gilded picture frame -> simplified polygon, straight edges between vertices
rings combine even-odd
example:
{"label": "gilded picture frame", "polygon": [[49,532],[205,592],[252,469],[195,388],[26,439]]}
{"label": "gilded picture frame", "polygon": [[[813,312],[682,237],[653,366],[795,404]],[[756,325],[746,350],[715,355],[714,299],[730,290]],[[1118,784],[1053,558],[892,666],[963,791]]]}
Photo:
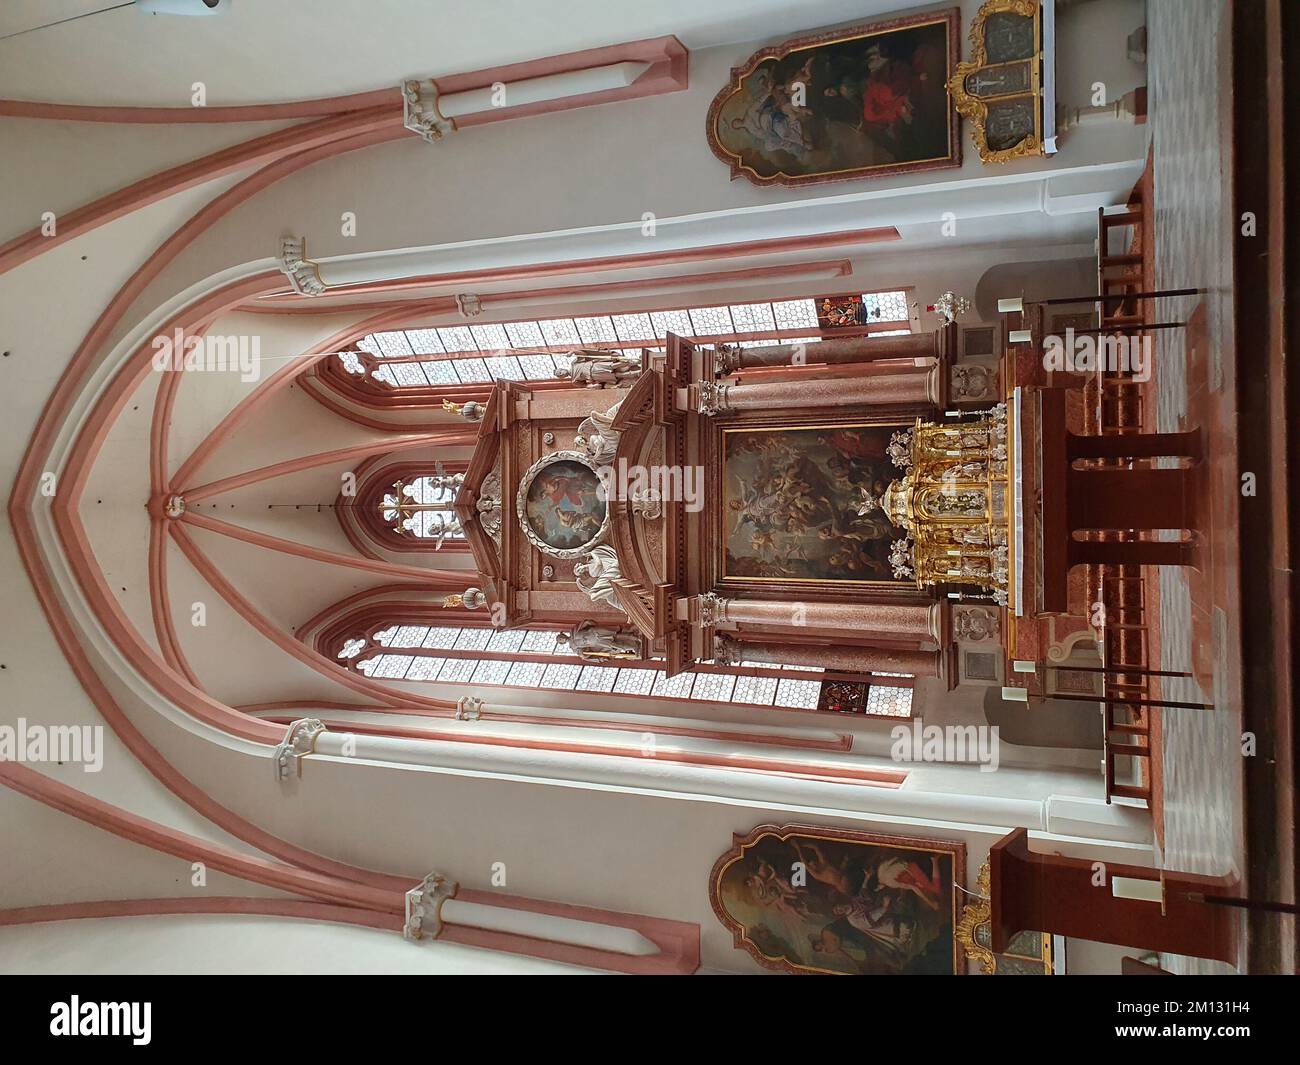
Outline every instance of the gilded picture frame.
{"label": "gilded picture frame", "polygon": [[[1043,139],[1042,90],[1042,36],[1040,0],[986,0],[973,20],[969,33],[971,58],[958,64],[947,85],[956,111],[971,123],[971,136],[982,161],[987,164],[1000,164],[1016,159],[1047,155]],[[1000,62],[991,60],[986,47],[986,30],[991,19],[1008,15],[1031,19],[1033,39],[1031,54]],[[1032,108],[1033,128],[1016,143],[1003,148],[990,147],[990,107],[1005,108],[1025,102]],[[1007,91],[983,95],[968,91],[970,78],[1004,76],[1023,65],[1026,73],[1022,84],[1006,86]]]}
{"label": "gilded picture frame", "polygon": [[991,876],[987,858],[980,868],[975,888],[976,896],[964,906],[956,927],[956,938],[966,957],[979,965],[981,975],[1051,975],[1056,971],[1052,935],[1038,932],[1023,932],[1012,940],[1012,947],[1023,945],[1022,949],[996,954],[988,946],[988,931],[991,920],[990,884]]}

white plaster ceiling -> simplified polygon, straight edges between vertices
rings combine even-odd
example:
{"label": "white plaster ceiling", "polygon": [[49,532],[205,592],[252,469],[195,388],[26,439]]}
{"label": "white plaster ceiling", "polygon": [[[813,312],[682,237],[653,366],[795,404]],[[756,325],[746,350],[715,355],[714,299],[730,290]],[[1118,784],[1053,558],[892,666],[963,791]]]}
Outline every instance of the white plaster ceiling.
{"label": "white plaster ceiling", "polygon": [[[593,47],[675,34],[691,49],[790,33],[899,9],[897,0],[661,0],[430,0],[234,0],[229,16],[209,18],[147,16],[130,7],[0,41],[0,97],[88,104],[189,106],[192,82],[205,81],[211,105],[293,100],[357,92],[393,85],[406,76],[457,73]],[[109,0],[8,0],[0,9],[0,36],[108,6]]]}

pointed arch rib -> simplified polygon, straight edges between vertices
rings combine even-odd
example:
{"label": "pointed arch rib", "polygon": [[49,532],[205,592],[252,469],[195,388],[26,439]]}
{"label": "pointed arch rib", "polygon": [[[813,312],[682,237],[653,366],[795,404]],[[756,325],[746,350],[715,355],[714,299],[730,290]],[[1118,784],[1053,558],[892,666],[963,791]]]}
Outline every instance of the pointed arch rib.
{"label": "pointed arch rib", "polygon": [[373,455],[427,446],[463,446],[474,445],[478,432],[468,429],[450,428],[444,431],[400,436],[296,458],[214,481],[197,487],[179,490],[187,503],[193,503],[217,494],[278,477]]}

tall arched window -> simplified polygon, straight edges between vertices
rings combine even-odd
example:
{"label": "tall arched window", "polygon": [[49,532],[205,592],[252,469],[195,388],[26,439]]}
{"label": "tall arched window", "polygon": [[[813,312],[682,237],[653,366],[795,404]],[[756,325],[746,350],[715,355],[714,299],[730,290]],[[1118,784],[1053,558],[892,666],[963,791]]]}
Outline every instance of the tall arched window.
{"label": "tall arched window", "polygon": [[551,381],[564,359],[562,354],[579,347],[603,347],[638,355],[642,349],[661,350],[667,331],[704,343],[741,343],[752,346],[797,342],[814,343],[829,335],[894,335],[910,332],[909,289],[892,290],[780,301],[672,308],[652,311],[397,330],[368,334],[324,364],[318,378],[326,387],[372,405],[426,403],[434,406],[444,398],[473,397],[474,389],[482,393],[496,380]]}
{"label": "tall arched window", "polygon": [[652,660],[594,664],[573,656],[557,638],[559,629],[495,629],[483,626],[379,623],[328,642],[331,657],[368,678],[603,693],[674,700],[692,700],[808,711],[817,710],[897,718],[911,717],[913,677],[896,674],[846,675],[805,666],[751,662],[735,666],[698,665],[692,670],[668,678],[661,663]]}

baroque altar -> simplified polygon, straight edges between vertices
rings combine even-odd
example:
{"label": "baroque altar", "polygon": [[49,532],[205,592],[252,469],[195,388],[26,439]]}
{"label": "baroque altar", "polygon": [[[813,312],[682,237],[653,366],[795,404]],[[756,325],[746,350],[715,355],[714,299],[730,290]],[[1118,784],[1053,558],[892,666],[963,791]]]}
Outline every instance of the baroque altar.
{"label": "baroque altar", "polygon": [[[563,628],[585,661],[634,655],[660,660],[669,677],[700,663],[799,663],[851,676],[877,671],[937,676],[948,616],[929,586],[898,572],[889,558],[893,541],[909,536],[909,511],[867,501],[897,474],[889,455],[890,437],[908,431],[924,446],[931,435],[920,420],[948,402],[947,358],[956,331],[950,326],[932,333],[791,345],[707,347],[668,333],[663,352],[577,351],[555,381],[499,381],[485,405],[449,408],[479,423],[479,442],[455,500],[455,509],[476,560],[493,625]],[[962,564],[973,566],[980,553],[969,544]],[[969,491],[988,492],[987,476]]]}

